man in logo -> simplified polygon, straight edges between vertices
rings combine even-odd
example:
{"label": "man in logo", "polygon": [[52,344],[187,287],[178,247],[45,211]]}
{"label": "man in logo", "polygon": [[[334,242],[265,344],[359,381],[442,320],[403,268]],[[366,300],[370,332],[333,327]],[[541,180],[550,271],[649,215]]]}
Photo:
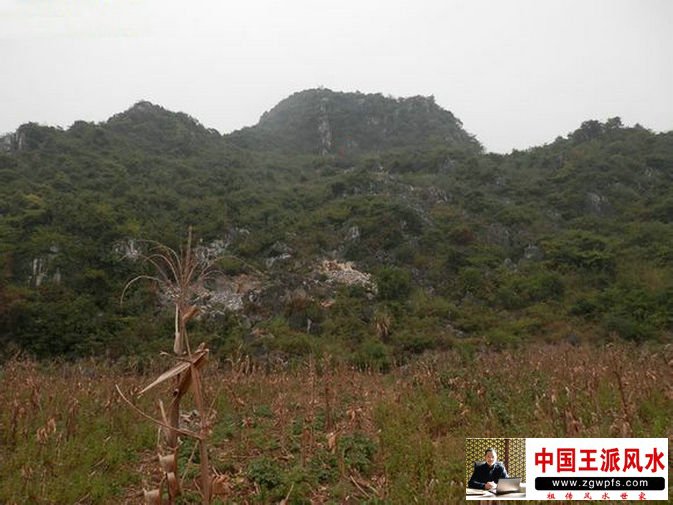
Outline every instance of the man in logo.
{"label": "man in logo", "polygon": [[508,478],[507,471],[502,463],[497,461],[497,454],[495,448],[486,448],[484,455],[485,461],[480,463],[475,463],[473,473],[468,483],[469,488],[490,490],[495,489],[500,478]]}

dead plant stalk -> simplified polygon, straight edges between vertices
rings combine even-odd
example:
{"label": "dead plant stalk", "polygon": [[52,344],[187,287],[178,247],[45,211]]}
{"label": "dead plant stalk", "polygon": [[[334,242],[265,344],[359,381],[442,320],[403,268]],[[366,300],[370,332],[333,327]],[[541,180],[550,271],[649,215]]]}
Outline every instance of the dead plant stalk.
{"label": "dead plant stalk", "polygon": [[[186,324],[199,313],[203,300],[205,282],[215,274],[214,263],[217,258],[209,258],[206,254],[198,255],[192,246],[192,227],[188,230],[187,245],[178,252],[163,244],[151,242],[151,252],[142,258],[154,271],[153,275],[139,275],[128,282],[122,294],[122,300],[128,288],[138,280],[148,280],[157,284],[160,290],[173,304],[175,313],[175,326],[173,350],[175,354],[176,364],[139,392],[138,396],[169,380],[173,384],[167,416],[160,401],[162,420],[155,419],[139,410],[118,391],[124,400],[143,416],[156,424],[164,432],[164,444],[159,440],[158,452],[163,474],[160,483],[167,482],[169,504],[173,503],[176,496],[181,493],[177,471],[177,454],[180,446],[179,435],[190,436],[197,440],[200,457],[200,490],[203,505],[210,504],[212,479],[208,455],[208,438],[210,434],[211,412],[206,407],[201,370],[205,364],[209,351],[203,343],[193,352],[191,348]],[[198,432],[180,429],[180,406],[182,398],[191,389],[200,423]],[[146,504],[162,503],[162,484],[159,488],[144,492]]]}

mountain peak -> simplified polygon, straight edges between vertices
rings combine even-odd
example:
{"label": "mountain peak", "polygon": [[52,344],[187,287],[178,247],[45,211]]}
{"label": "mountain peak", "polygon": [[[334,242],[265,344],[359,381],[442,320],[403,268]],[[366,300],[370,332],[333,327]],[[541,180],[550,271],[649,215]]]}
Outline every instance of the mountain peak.
{"label": "mountain peak", "polygon": [[161,110],[165,110],[164,108],[151,102],[147,100],[140,100],[131,107],[128,111],[134,110],[143,111],[160,109]]}
{"label": "mountain peak", "polygon": [[341,92],[323,88],[313,88],[294,93],[263,114],[256,126],[234,132],[230,138],[243,147],[338,155],[385,150],[413,145],[438,144],[467,147],[479,150],[481,145],[462,128],[462,123],[450,112],[437,105],[433,97],[416,96],[401,98],[386,97],[381,94],[366,94],[359,92]]}
{"label": "mountain peak", "polygon": [[203,128],[199,121],[185,113],[181,112],[173,112],[161,106],[146,100],[140,100],[125,111],[114,115],[108,119],[107,124],[112,125],[129,121],[142,122],[147,121],[176,120],[199,128]]}
{"label": "mountain peak", "polygon": [[134,104],[125,111],[119,114],[114,115],[109,119],[114,119],[121,115],[138,117],[143,116],[152,116],[169,115],[180,114],[169,110],[157,104],[155,104],[147,100],[140,100]]}
{"label": "mountain peak", "polygon": [[168,149],[185,154],[193,153],[203,140],[215,136],[219,137],[219,133],[213,130],[206,129],[198,120],[183,112],[174,112],[146,100],[141,100],[125,111],[112,116],[103,124],[107,129],[115,133],[123,135],[146,148],[162,150]]}

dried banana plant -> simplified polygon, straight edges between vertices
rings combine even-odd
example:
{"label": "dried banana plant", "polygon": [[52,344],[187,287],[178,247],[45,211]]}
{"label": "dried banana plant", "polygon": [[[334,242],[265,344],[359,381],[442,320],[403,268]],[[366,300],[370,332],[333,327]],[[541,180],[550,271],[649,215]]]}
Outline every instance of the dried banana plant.
{"label": "dried banana plant", "polygon": [[[159,461],[162,472],[160,488],[144,492],[145,504],[163,503],[163,488],[165,482],[168,493],[168,501],[170,505],[181,492],[177,465],[180,435],[195,438],[199,446],[200,464],[200,489],[203,504],[210,504],[211,497],[212,476],[209,465],[207,440],[211,432],[212,416],[204,401],[204,388],[201,376],[209,351],[203,343],[192,352],[187,331],[187,322],[198,314],[208,294],[205,284],[216,272],[215,263],[220,257],[200,253],[192,247],[192,231],[190,226],[186,246],[178,252],[165,245],[153,242],[150,253],[141,258],[154,269],[154,274],[137,276],[127,283],[122,294],[122,300],[128,288],[138,280],[148,280],[157,284],[161,292],[173,304],[175,312],[175,329],[173,349],[178,363],[140,391],[139,396],[156,387],[167,382],[172,383],[172,396],[167,413],[161,400],[159,404],[162,419],[156,419],[141,411],[117,389],[122,398],[139,414],[155,423],[163,434],[163,443],[158,443]],[[183,397],[190,389],[194,395],[194,400],[200,422],[197,432],[180,428],[180,404]]]}

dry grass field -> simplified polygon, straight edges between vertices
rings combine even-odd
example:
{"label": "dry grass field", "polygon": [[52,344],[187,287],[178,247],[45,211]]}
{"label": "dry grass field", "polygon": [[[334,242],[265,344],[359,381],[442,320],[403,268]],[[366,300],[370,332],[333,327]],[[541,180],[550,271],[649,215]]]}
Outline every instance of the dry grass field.
{"label": "dry grass field", "polygon": [[[242,355],[223,363],[210,362],[204,370],[205,393],[214,417],[210,457],[215,473],[213,503],[249,504],[268,503],[297,504],[325,503],[410,504],[461,503],[464,498],[464,438],[469,437],[673,437],[673,345],[645,346],[617,343],[600,346],[543,345],[506,351],[453,351],[422,356],[414,362],[386,373],[354,369],[325,356],[282,367],[256,363]],[[0,368],[0,504],[143,504],[143,489],[157,487],[160,477],[156,460],[157,429],[120,400],[115,384],[131,399],[171,363],[162,357],[153,362],[106,363],[90,361],[40,363],[17,357]],[[183,440],[179,459],[184,493],[174,503],[201,503],[197,490],[198,454],[190,440]],[[135,400],[138,406],[157,416],[157,392]],[[181,415],[184,428],[199,422],[197,412],[186,401]]]}

